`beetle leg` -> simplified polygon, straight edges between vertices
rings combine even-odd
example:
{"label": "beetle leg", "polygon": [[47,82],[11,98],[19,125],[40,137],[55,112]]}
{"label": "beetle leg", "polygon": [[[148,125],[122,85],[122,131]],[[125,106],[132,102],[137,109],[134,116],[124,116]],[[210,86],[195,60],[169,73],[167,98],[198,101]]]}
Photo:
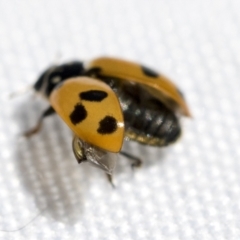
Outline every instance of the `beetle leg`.
{"label": "beetle leg", "polygon": [[142,160],[139,158],[123,151],[122,151],[119,153],[132,161],[131,168],[132,166],[132,170],[133,170],[137,167],[140,167],[142,164]]}
{"label": "beetle leg", "polygon": [[113,179],[111,174],[106,173],[106,176],[108,180],[112,186],[114,189],[115,187],[115,186],[113,182]]}
{"label": "beetle leg", "polygon": [[36,126],[29,130],[24,133],[23,132],[23,136],[28,137],[30,137],[35,134],[38,133],[41,128],[43,120],[44,120],[44,118],[49,116],[55,113],[55,111],[51,106],[49,107],[43,112],[38,121],[36,125]]}

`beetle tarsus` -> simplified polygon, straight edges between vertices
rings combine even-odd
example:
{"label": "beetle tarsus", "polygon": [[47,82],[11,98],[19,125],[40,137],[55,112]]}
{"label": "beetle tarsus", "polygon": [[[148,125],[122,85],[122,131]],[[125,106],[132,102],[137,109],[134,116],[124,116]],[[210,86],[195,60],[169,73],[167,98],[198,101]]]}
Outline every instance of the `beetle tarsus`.
{"label": "beetle tarsus", "polygon": [[40,131],[42,124],[42,119],[40,119],[36,126],[33,128],[23,133],[23,136],[28,138],[37,133]]}
{"label": "beetle tarsus", "polygon": [[115,186],[113,182],[113,179],[111,174],[106,173],[107,178],[112,187],[115,188]]}
{"label": "beetle tarsus", "polygon": [[128,159],[132,161],[131,167],[132,169],[133,170],[138,167],[141,167],[142,163],[142,160],[139,158],[123,151],[121,151],[120,154],[124,156]]}
{"label": "beetle tarsus", "polygon": [[30,137],[35,134],[39,132],[42,126],[42,123],[45,117],[47,117],[55,113],[55,111],[51,106],[47,108],[42,114],[39,119],[37,124],[36,125],[36,126],[29,130],[24,133],[23,132],[23,136],[28,137]]}

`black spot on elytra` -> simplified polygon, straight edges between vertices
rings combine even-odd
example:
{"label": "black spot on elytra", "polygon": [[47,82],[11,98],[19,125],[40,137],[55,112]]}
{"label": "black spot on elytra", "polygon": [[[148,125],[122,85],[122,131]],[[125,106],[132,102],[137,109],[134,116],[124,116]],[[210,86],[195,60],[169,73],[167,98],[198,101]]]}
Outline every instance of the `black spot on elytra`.
{"label": "black spot on elytra", "polygon": [[147,67],[143,66],[141,66],[141,68],[144,74],[149,77],[155,78],[159,77],[159,74],[153,70]]}
{"label": "black spot on elytra", "polygon": [[106,117],[102,119],[99,123],[99,128],[97,130],[98,133],[103,134],[110,134],[116,131],[117,129],[117,121],[114,117],[110,116],[106,116]]}
{"label": "black spot on elytra", "polygon": [[89,101],[100,102],[109,95],[104,91],[98,90],[91,90],[89,91],[81,92],[79,95],[79,97],[83,100]]}
{"label": "black spot on elytra", "polygon": [[79,123],[84,120],[87,116],[87,112],[84,106],[80,104],[76,104],[73,111],[70,115],[69,117],[70,117],[72,123],[75,125]]}

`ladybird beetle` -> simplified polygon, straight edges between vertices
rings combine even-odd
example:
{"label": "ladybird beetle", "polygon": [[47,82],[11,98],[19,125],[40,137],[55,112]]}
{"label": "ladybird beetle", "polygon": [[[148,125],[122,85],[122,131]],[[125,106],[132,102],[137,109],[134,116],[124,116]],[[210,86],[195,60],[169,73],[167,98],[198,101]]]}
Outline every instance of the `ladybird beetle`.
{"label": "ladybird beetle", "polygon": [[72,145],[74,154],[78,162],[86,161],[90,162],[106,171],[109,177],[114,166],[114,162],[108,157],[110,153],[120,153],[135,161],[134,165],[140,164],[140,160],[132,155],[121,151],[123,140],[131,140],[136,141],[142,144],[161,147],[175,142],[181,134],[181,128],[179,120],[180,114],[190,118],[190,112],[182,93],[169,79],[147,67],[128,61],[107,57],[101,57],[85,63],[78,61],[68,63],[57,66],[52,66],[43,72],[33,87],[35,91],[40,93],[48,99],[50,103],[50,107],[44,111],[35,127],[24,134],[30,136],[39,130],[44,118],[56,112],[72,130],[74,135]]}

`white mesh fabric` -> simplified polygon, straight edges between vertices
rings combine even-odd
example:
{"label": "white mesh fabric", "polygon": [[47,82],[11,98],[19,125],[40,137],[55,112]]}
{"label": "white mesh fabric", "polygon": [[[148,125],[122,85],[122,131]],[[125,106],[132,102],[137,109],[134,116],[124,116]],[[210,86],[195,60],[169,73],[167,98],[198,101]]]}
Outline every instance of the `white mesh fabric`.
{"label": "white mesh fabric", "polygon": [[[0,122],[0,229],[10,231],[24,226],[40,212],[39,216],[24,229],[13,232],[0,232],[0,238],[5,240],[38,239],[50,240],[55,239],[113,240],[118,239],[130,240],[151,239],[155,240],[164,239],[179,240],[240,239],[240,126],[239,122],[240,88],[240,44],[240,17],[239,12],[240,4],[238,0],[189,1],[127,0],[117,1],[101,0],[76,1],[72,0],[9,1],[1,0],[0,5],[0,78],[1,102]],[[183,119],[184,134],[181,140],[172,146],[162,149],[141,146],[135,143],[125,144],[123,149],[144,159],[144,165],[132,174],[129,161],[120,156],[114,178],[116,189],[112,188],[101,171],[86,165],[78,165],[71,151],[71,132],[57,117],[46,118],[42,131],[37,135],[28,140],[19,138],[20,133],[34,126],[47,103],[28,94],[10,101],[6,97],[8,93],[15,91],[33,83],[41,71],[55,61],[59,63],[74,59],[88,60],[101,55],[110,55],[137,61],[156,69],[170,77],[184,93],[193,115],[193,120]]]}

